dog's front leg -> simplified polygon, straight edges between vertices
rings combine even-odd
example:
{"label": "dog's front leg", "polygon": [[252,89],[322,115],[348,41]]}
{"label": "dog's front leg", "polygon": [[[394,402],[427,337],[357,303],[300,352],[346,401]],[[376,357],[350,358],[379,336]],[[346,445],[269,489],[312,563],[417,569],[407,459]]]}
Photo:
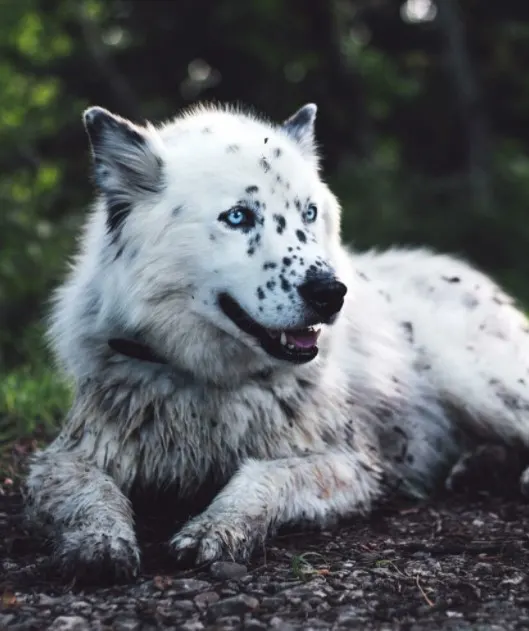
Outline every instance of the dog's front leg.
{"label": "dog's front leg", "polygon": [[140,553],[137,545],[131,504],[112,478],[80,454],[52,449],[53,445],[46,450],[37,454],[32,461],[25,489],[26,515],[30,525],[45,532],[52,540],[54,551],[54,563],[65,578],[72,578],[88,581],[106,581],[129,580],[137,574],[140,562]]}
{"label": "dog's front leg", "polygon": [[368,461],[361,453],[332,452],[323,454],[266,461],[248,460],[203,513],[191,520],[171,541],[172,552],[180,559],[192,556],[195,563],[210,562],[220,558],[245,561],[258,543],[262,543],[266,536],[282,525],[303,520],[322,526],[334,518],[363,512],[369,509],[372,501],[381,494],[381,470],[377,465]]}

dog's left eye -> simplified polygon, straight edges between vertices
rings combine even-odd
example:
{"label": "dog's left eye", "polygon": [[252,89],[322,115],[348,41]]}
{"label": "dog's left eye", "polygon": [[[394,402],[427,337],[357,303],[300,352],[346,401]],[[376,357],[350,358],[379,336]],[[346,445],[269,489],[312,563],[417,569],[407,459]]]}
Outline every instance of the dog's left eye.
{"label": "dog's left eye", "polygon": [[318,212],[317,206],[314,204],[310,204],[304,214],[304,219],[306,223],[312,223],[316,220]]}
{"label": "dog's left eye", "polygon": [[250,209],[238,206],[224,212],[219,216],[219,220],[231,227],[236,228],[244,227],[249,228],[255,226],[255,215]]}

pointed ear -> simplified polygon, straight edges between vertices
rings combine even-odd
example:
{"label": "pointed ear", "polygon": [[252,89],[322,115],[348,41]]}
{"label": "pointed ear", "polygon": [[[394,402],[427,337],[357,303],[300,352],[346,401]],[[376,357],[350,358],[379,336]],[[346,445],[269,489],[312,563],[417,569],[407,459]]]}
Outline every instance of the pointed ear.
{"label": "pointed ear", "polygon": [[307,154],[314,154],[316,150],[315,143],[315,122],[317,111],[317,106],[311,102],[302,107],[283,123],[282,128],[287,134],[299,144],[303,152]]}
{"label": "pointed ear", "polygon": [[90,107],[83,114],[83,120],[90,142],[92,152],[95,183],[107,202],[107,222],[110,232],[119,229],[130,212],[134,202],[161,191],[163,187],[163,163],[161,155],[161,148],[151,130],[138,126],[100,107]]}

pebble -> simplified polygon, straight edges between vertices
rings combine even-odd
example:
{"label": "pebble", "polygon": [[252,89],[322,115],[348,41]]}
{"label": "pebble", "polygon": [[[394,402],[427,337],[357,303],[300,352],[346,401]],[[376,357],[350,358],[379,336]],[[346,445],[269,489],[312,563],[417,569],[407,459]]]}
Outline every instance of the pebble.
{"label": "pebble", "polygon": [[48,631],[90,631],[90,626],[85,618],[78,616],[58,616],[51,624],[48,628]]}
{"label": "pebble", "polygon": [[258,608],[259,602],[255,597],[242,594],[224,599],[210,605],[208,612],[211,618],[218,618],[224,616],[242,615]]}
{"label": "pebble", "polygon": [[247,566],[233,562],[225,562],[219,561],[212,564],[210,568],[210,574],[215,578],[221,580],[225,580],[241,578],[247,574]]}
{"label": "pebble", "polygon": [[135,618],[122,616],[124,617],[117,616],[114,620],[112,626],[113,631],[139,631],[141,624],[139,620]]}
{"label": "pebble", "polygon": [[219,601],[220,597],[218,593],[210,591],[211,592],[204,592],[199,594],[195,596],[194,601],[197,607],[201,608],[205,608]]}
{"label": "pebble", "polygon": [[191,578],[189,579],[176,579],[171,582],[170,591],[171,595],[178,596],[190,596],[197,593],[211,590],[212,586],[209,582]]}

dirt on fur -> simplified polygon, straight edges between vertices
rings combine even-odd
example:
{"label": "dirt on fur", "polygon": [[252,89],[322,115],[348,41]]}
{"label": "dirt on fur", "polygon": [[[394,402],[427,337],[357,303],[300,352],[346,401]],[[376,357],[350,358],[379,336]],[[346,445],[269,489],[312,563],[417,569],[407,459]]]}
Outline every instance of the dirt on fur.
{"label": "dirt on fur", "polygon": [[142,532],[143,568],[140,578],[131,584],[103,586],[66,585],[47,568],[47,551],[43,543],[28,535],[21,520],[22,499],[14,489],[0,496],[0,628],[12,631],[69,631],[101,630],[130,631],[226,629],[262,630],[331,629],[393,630],[496,630],[529,628],[529,596],[527,592],[529,564],[529,505],[518,499],[451,497],[426,504],[393,506],[366,519],[353,520],[327,531],[280,534],[259,551],[247,567],[229,561],[186,571],[174,568],[162,543],[168,532],[157,529],[158,518],[151,514],[151,523]]}

